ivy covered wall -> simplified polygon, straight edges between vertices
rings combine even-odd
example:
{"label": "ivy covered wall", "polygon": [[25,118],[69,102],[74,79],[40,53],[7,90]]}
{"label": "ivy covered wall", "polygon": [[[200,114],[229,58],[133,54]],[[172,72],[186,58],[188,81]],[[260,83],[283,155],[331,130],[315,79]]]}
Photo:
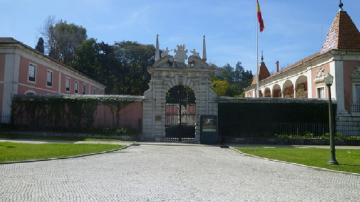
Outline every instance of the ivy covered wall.
{"label": "ivy covered wall", "polygon": [[96,129],[105,129],[127,128],[139,131],[141,131],[142,112],[142,103],[143,97],[139,96],[110,96],[98,95],[94,96],[86,95],[82,96],[15,96],[12,103],[12,124],[19,128],[39,130],[65,130],[76,131]]}

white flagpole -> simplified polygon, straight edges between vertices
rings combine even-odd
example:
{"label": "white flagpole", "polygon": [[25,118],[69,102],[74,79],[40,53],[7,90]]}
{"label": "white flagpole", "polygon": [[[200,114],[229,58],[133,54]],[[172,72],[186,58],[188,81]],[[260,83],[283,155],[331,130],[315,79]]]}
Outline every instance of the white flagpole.
{"label": "white flagpole", "polygon": [[256,90],[255,94],[256,98],[259,98],[259,56],[258,58],[259,52],[259,26],[258,28],[259,24],[258,20],[257,18],[256,34],[256,53],[257,51],[256,56],[256,69],[257,67],[256,72],[257,70],[256,77]]}

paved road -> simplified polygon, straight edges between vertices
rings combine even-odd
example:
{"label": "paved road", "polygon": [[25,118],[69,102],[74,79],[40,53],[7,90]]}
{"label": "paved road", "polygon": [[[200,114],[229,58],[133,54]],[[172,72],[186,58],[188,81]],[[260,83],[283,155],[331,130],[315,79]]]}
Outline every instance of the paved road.
{"label": "paved road", "polygon": [[74,159],[7,165],[0,165],[0,201],[360,201],[360,177],[316,170],[298,166],[268,161],[244,156],[232,150],[215,147],[197,146],[140,145],[134,146],[119,152]]}

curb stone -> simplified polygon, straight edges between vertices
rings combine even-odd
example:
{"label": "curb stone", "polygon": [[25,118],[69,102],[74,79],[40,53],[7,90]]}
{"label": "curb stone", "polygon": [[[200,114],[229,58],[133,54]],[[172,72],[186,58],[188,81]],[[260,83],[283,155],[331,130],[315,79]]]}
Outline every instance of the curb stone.
{"label": "curb stone", "polygon": [[135,144],[131,144],[126,146],[125,146],[115,149],[105,151],[90,153],[78,155],[61,157],[58,157],[43,159],[23,160],[21,161],[12,161],[0,162],[0,166],[3,165],[10,164],[27,163],[37,162],[48,161],[59,160],[72,159],[84,157],[96,155],[102,154],[111,153],[122,150],[126,149],[134,145]]}
{"label": "curb stone", "polygon": [[360,174],[359,173],[355,173],[344,171],[332,170],[330,169],[313,166],[310,166],[302,164],[285,161],[268,158],[254,155],[246,153],[243,152],[233,147],[230,147],[230,149],[245,156],[256,158],[264,160],[268,160],[269,161],[281,163],[293,165],[304,167],[320,171],[325,171],[329,172],[338,173],[349,175],[359,176],[360,178]]}

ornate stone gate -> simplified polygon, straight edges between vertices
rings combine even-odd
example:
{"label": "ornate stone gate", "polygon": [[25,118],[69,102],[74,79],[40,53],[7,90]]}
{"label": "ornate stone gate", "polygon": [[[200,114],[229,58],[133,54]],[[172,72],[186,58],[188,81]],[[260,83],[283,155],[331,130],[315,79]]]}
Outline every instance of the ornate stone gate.
{"label": "ornate stone gate", "polygon": [[[158,38],[157,37],[156,44],[155,63],[149,70],[151,77],[149,84],[149,89],[144,93],[143,112],[143,139],[148,140],[156,140],[158,141],[165,138],[165,116],[166,94],[172,87],[180,85],[186,86],[192,89],[195,95],[196,101],[196,123],[199,123],[201,115],[217,115],[217,102],[216,104],[217,95],[212,89],[210,78],[215,69],[206,63],[206,53],[205,36],[203,42],[203,54],[201,58],[195,49],[191,52],[191,56],[187,57],[187,51],[184,45],[178,45],[175,51],[175,55],[171,56],[167,48],[160,53]],[[199,128],[197,127],[195,139],[199,140]]]}

